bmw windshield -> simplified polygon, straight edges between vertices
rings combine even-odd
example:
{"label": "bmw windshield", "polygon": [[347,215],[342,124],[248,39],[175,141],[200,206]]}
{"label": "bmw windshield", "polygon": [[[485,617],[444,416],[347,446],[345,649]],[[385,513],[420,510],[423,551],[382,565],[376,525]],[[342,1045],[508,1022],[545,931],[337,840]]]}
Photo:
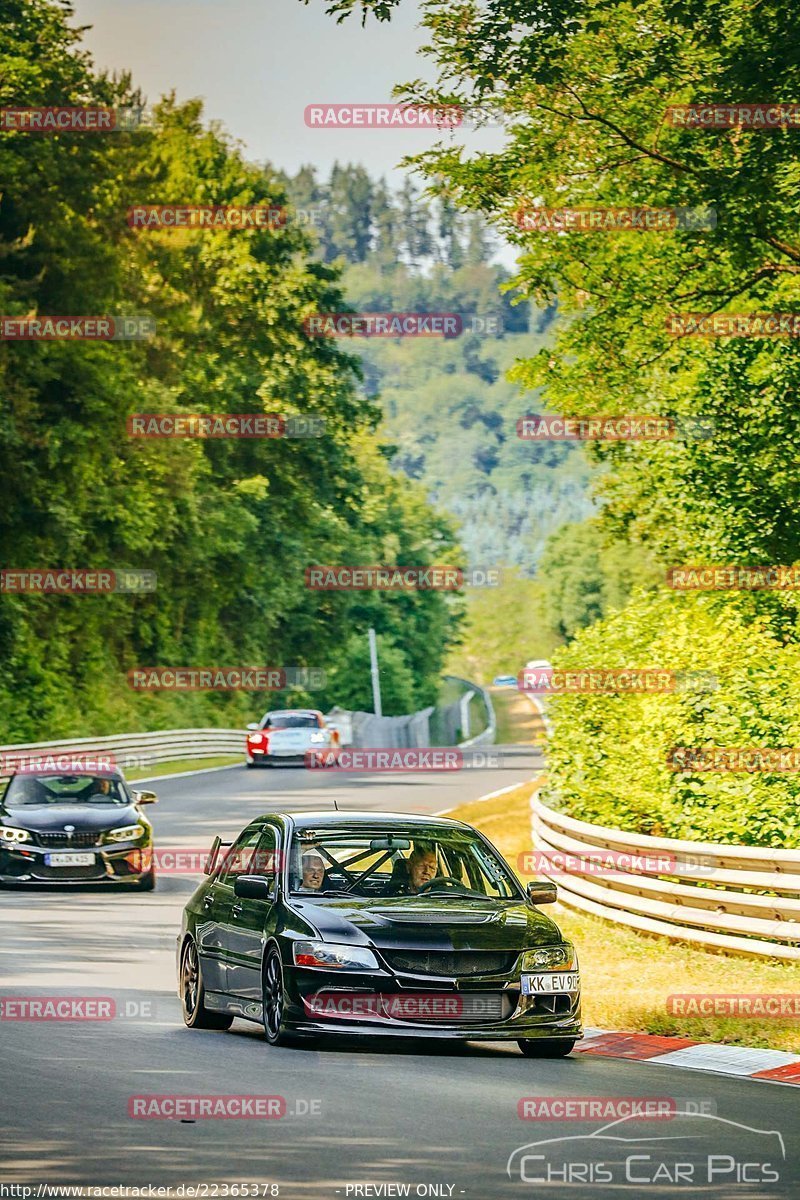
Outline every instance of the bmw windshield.
{"label": "bmw windshield", "polygon": [[122,807],[132,804],[132,799],[125,784],[121,779],[106,775],[78,774],[46,775],[17,774],[10,780],[3,799],[4,806],[9,809],[25,807],[46,806],[62,804],[114,805]]}
{"label": "bmw windshield", "polygon": [[471,831],[435,825],[424,827],[416,825],[411,829],[359,828],[358,832],[299,830],[294,839],[289,864],[290,890],[296,894],[324,896],[384,897],[443,896],[520,900],[522,891],[502,859]]}

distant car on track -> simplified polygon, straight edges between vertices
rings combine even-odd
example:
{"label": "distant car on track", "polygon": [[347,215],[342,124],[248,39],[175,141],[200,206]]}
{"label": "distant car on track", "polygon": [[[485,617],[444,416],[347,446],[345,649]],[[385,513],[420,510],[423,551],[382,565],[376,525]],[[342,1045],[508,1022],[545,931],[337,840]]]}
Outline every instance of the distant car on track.
{"label": "distant car on track", "polygon": [[206,867],[209,875],[187,903],[177,944],[178,991],[188,1027],[227,1029],[236,1016],[262,1023],[268,1043],[279,1044],[293,1036],[334,1033],[515,1041],[528,1057],[560,1057],[568,1054],[581,1036],[579,967],[574,947],[538,906],[557,899],[553,883],[531,882],[526,891],[482,833],[459,821],[422,815],[329,811],[265,815],[251,822],[222,858],[217,838]]}
{"label": "distant car on track", "polygon": [[279,763],[303,765],[309,752],[326,752],[335,756],[340,744],[339,733],[326,722],[324,715],[318,710],[302,709],[268,711],[260,722],[248,725],[246,744],[246,761],[249,768]]}
{"label": "distant car on track", "polygon": [[497,687],[517,687],[517,677],[513,675],[502,674],[494,677],[492,682],[492,686]]}
{"label": "distant car on track", "polygon": [[18,772],[8,779],[0,803],[0,884],[119,884],[145,891],[154,889],[153,830],[139,806],[157,801],[154,792],[131,791],[119,770],[64,773],[57,771]]}

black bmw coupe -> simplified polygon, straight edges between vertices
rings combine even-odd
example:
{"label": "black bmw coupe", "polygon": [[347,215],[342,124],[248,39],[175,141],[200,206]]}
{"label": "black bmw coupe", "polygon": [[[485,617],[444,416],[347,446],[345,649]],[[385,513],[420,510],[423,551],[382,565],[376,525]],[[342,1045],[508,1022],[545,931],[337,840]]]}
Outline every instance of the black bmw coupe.
{"label": "black bmw coupe", "polygon": [[46,885],[60,884],[123,885],[150,892],[155,886],[152,827],[139,806],[157,801],[154,792],[130,791],[120,771],[44,771],[18,773],[0,784],[4,789],[0,803],[0,883]]}
{"label": "black bmw coupe", "polygon": [[553,883],[531,883],[525,891],[494,847],[479,831],[459,821],[416,815],[359,812],[269,814],[253,821],[223,854],[217,838],[206,866],[208,876],[187,903],[177,944],[179,990],[185,1023],[192,1028],[228,1029],[235,1016],[262,1023],[268,1041],[276,1045],[299,1036],[339,1033],[487,1040],[515,1040],[527,1056],[558,1057],[568,1054],[580,1036],[580,982],[576,950],[539,906],[557,898]]}

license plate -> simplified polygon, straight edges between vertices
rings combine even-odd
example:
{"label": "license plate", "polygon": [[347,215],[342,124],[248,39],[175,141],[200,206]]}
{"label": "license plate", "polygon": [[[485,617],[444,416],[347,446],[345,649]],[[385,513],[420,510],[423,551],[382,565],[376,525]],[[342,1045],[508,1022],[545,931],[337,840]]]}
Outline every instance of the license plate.
{"label": "license plate", "polygon": [[544,994],[549,995],[560,993],[573,993],[580,990],[579,972],[563,973],[553,973],[522,974],[521,979],[521,990],[523,994],[530,995]]}
{"label": "license plate", "polygon": [[93,853],[49,853],[44,856],[45,860],[45,865],[53,867],[86,866],[94,865],[96,861],[96,855]]}

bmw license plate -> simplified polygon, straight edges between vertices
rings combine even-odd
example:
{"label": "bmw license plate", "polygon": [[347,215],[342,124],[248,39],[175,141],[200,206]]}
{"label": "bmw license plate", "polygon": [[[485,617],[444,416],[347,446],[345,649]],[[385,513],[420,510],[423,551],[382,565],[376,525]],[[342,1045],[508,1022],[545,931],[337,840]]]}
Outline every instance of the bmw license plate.
{"label": "bmw license plate", "polygon": [[66,852],[68,853],[49,853],[44,855],[45,865],[53,867],[87,866],[94,865],[96,861],[96,855],[92,853]]}
{"label": "bmw license plate", "polygon": [[521,979],[521,993],[528,995],[570,993],[580,991],[579,972],[558,973],[554,971],[532,974],[522,974]]}

